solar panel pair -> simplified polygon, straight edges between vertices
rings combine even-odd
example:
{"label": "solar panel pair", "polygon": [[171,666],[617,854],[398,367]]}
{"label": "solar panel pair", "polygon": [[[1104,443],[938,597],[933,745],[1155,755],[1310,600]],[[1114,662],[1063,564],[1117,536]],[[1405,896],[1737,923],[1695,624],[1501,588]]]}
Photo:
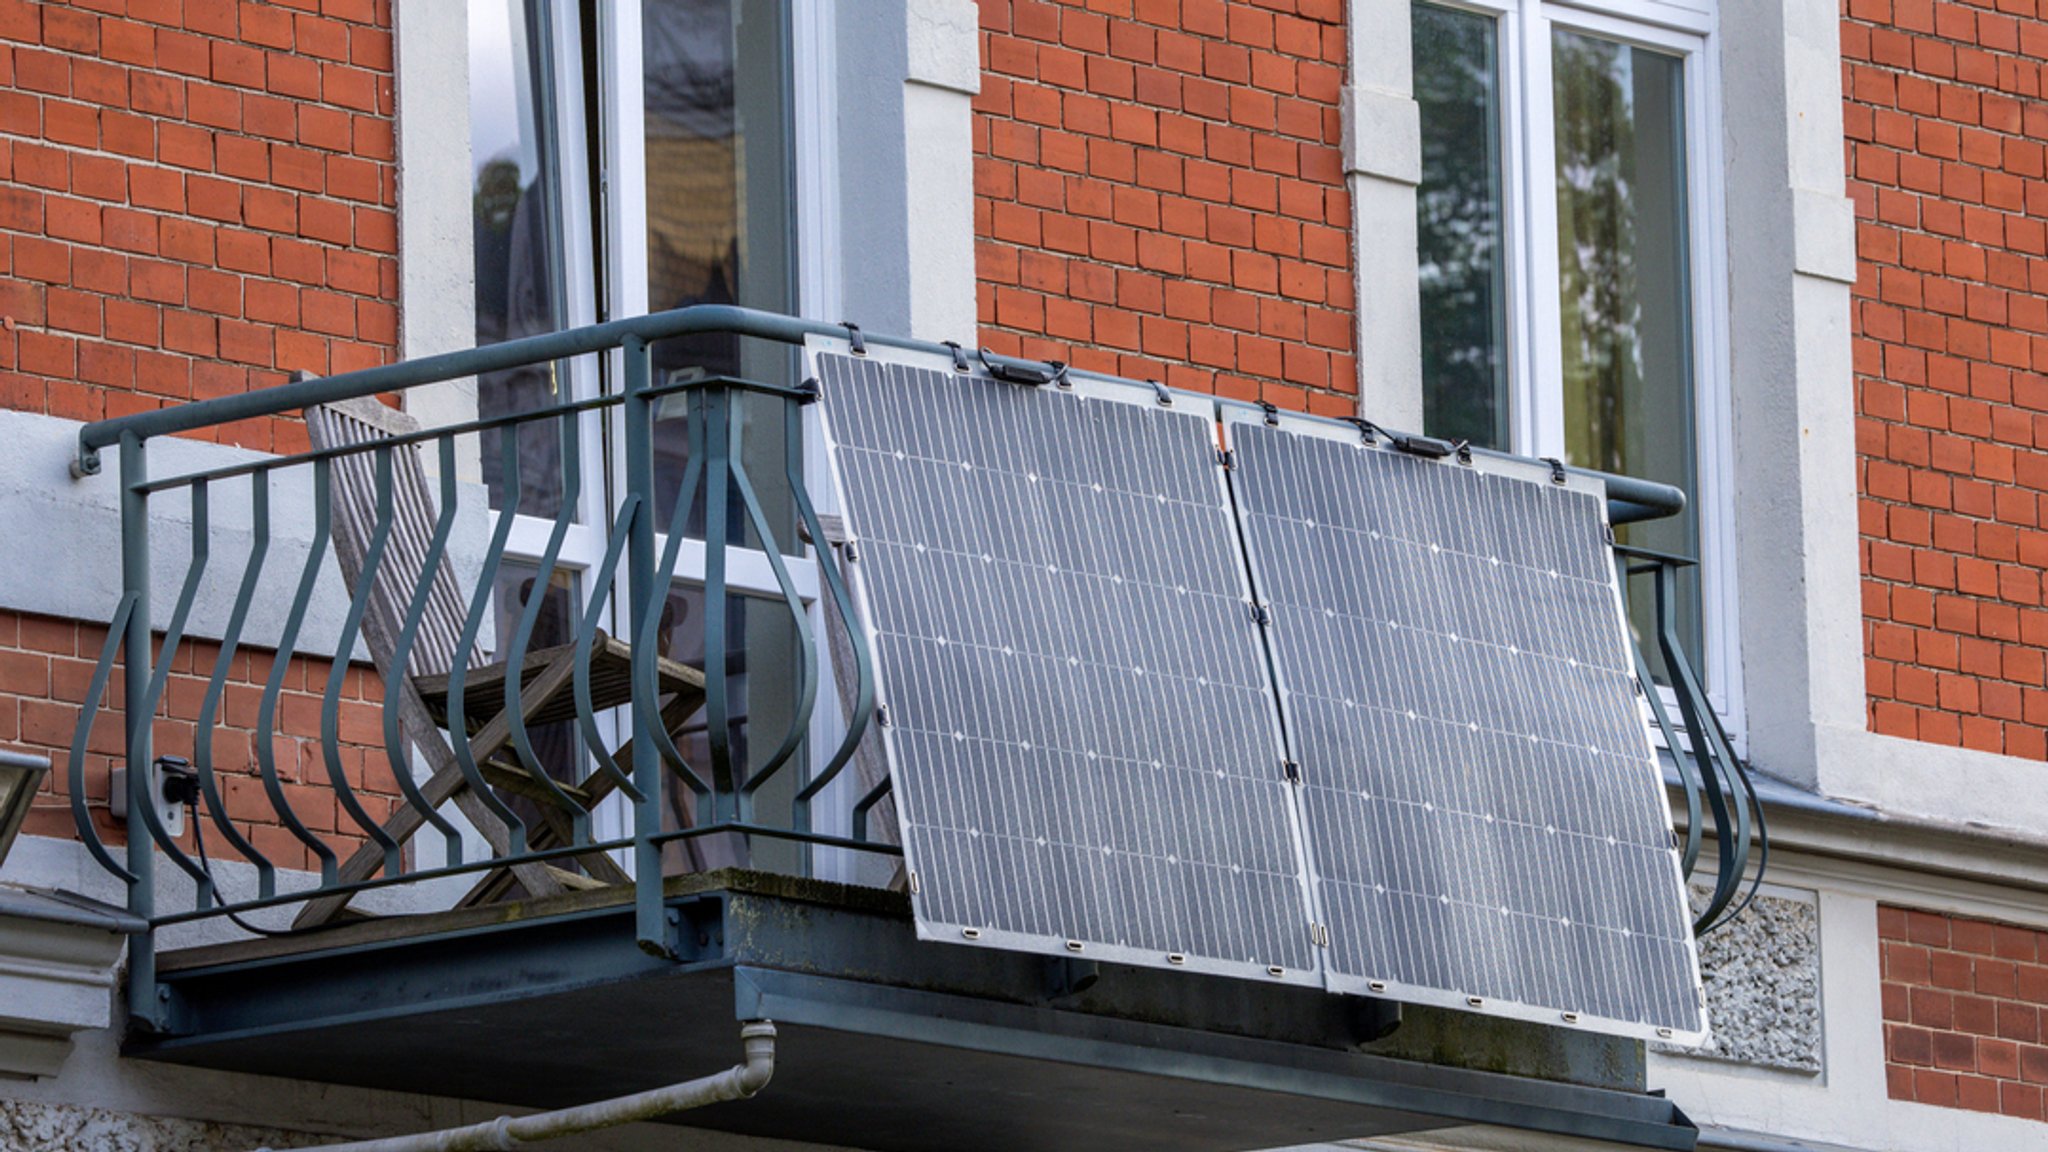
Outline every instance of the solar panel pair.
{"label": "solar panel pair", "polygon": [[1367,443],[1352,427],[1225,405],[1220,432],[1213,400],[1098,379],[1026,389],[937,362],[821,343],[811,350],[890,722],[884,730],[920,933],[930,938],[1299,983],[1644,1035],[1699,1036],[1705,1024],[1668,815],[1636,700],[1599,493],[1585,480],[1554,486],[1542,465],[1427,461]]}

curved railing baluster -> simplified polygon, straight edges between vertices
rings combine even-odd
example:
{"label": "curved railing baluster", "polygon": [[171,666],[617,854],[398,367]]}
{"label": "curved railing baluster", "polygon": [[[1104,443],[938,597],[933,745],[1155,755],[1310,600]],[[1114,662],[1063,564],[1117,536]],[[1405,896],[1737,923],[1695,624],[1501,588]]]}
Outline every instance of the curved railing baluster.
{"label": "curved railing baluster", "polygon": [[[1740,761],[1683,647],[1677,621],[1677,569],[1688,561],[1625,546],[1616,552],[1644,563],[1623,567],[1626,574],[1652,576],[1657,639],[1685,731],[1683,743],[1672,725],[1639,645],[1635,652],[1639,676],[1686,788],[1688,828],[1683,862],[1688,879],[1695,870],[1702,831],[1699,804],[1702,793],[1713,826],[1717,852],[1714,882],[1706,905],[1694,920],[1695,935],[1704,935],[1741,913],[1754,898],[1768,864],[1769,844],[1764,812],[1745,765]],[[1748,867],[1754,849],[1756,868]],[[1742,880],[1749,875],[1746,893]]]}
{"label": "curved railing baluster", "polygon": [[1695,752],[1701,754],[1706,798],[1716,826],[1718,855],[1715,883],[1707,906],[1696,920],[1696,932],[1708,931],[1726,907],[1740,883],[1742,867],[1748,852],[1748,811],[1737,805],[1732,810],[1721,784],[1726,777],[1725,763],[1706,729],[1703,716],[1713,711],[1693,677],[1678,637],[1676,618],[1676,572],[1671,563],[1660,563],[1655,574],[1656,614],[1660,648],[1673,683],[1680,712]]}
{"label": "curved railing baluster", "polygon": [[[484,780],[475,759],[467,723],[464,697],[470,657],[494,596],[494,584],[514,522],[520,485],[517,434],[500,435],[501,481],[512,506],[500,510],[449,670],[447,710],[451,746],[460,769],[477,798],[506,826],[510,849],[515,855],[526,852],[528,845],[528,827],[524,820],[498,797],[495,790]],[[520,675],[521,669],[507,668],[507,684]]]}
{"label": "curved railing baluster", "polygon": [[[1679,774],[1686,808],[1686,830],[1681,856],[1681,874],[1688,882],[1694,873],[1703,841],[1701,783],[1695,755],[1689,744],[1682,744],[1640,645],[1631,634],[1629,638],[1629,649],[1634,662],[1638,685],[1648,704],[1655,722]],[[1617,551],[1616,559],[1625,596],[1629,576],[1655,570],[1650,566],[1638,568],[1624,552]]]}
{"label": "curved railing baluster", "polygon": [[117,608],[81,707],[79,719],[75,728],[67,770],[67,779],[72,813],[80,838],[92,856],[111,874],[128,884],[135,884],[139,877],[114,860],[91,820],[84,776],[89,737],[129,620],[141,595],[132,590],[124,595]]}
{"label": "curved railing baluster", "polygon": [[[747,474],[737,442],[729,455],[731,480],[741,498],[746,515],[754,527],[796,629],[799,685],[789,727],[776,751],[751,770],[735,796],[736,814],[741,821],[752,821],[752,795],[784,766],[802,743],[814,709],[818,678],[817,656],[805,606]],[[785,412],[785,419],[796,418],[792,407]],[[737,423],[733,433],[737,440]]]}
{"label": "curved railing baluster", "polygon": [[579,727],[599,767],[630,800],[637,802],[643,798],[640,791],[605,745],[597,726],[590,676],[590,666],[595,639],[610,604],[608,595],[630,536],[632,520],[640,504],[639,494],[628,494],[622,502],[603,560],[592,576],[590,602],[586,607],[576,636],[572,685]]}
{"label": "curved railing baluster", "polygon": [[859,621],[851,592],[814,508],[802,476],[801,401],[793,401],[785,427],[785,468],[800,521],[813,543],[816,567],[852,646],[856,669],[855,700],[839,745],[823,769],[817,773],[795,794],[792,816],[798,831],[810,831],[809,807],[811,799],[831,783],[852,760],[873,716],[876,696],[873,661],[866,634]]}
{"label": "curved railing baluster", "polygon": [[[705,387],[705,568],[703,580],[703,627],[706,733],[713,786],[711,823],[723,818],[721,798],[735,793],[735,776],[731,746],[728,654],[726,644],[726,555],[729,525],[726,510],[730,455],[729,432],[731,393],[721,384]],[[733,808],[737,817],[737,796]]]}
{"label": "curved railing baluster", "polygon": [[302,823],[285,795],[276,766],[275,748],[277,707],[303,621],[318,582],[329,539],[330,515],[329,460],[323,458],[313,461],[314,526],[308,556],[280,638],[258,712],[256,750],[266,793],[283,824],[320,859],[321,888],[330,888],[337,883],[337,859],[333,850]]}
{"label": "curved railing baluster", "polygon": [[[153,717],[169,677],[174,658],[182,639],[208,560],[209,517],[206,484],[202,481],[191,486],[192,550],[185,579],[171,616],[142,701],[126,701],[127,709]],[[207,870],[186,855],[164,823],[155,803],[141,805],[141,821],[155,842],[179,868],[193,878],[198,908],[207,908],[213,896],[213,881]],[[134,820],[131,812],[130,835],[134,834]]]}
{"label": "curved railing baluster", "polygon": [[460,865],[463,859],[462,832],[434,809],[413,779],[398,704],[410,685],[410,659],[456,519],[457,503],[455,441],[451,434],[438,438],[440,504],[435,524],[421,563],[420,572],[383,679],[383,733],[386,752],[392,762],[394,775],[409,805],[444,836],[444,855],[450,865]]}
{"label": "curved railing baluster", "polygon": [[[320,734],[322,753],[329,779],[347,815],[383,850],[385,875],[394,877],[403,871],[401,845],[363,808],[346,776],[340,757],[339,720],[340,697],[364,616],[376,591],[377,580],[395,517],[392,449],[384,445],[373,450],[375,512],[371,537],[361,562],[356,591],[338,638],[321,707]],[[401,769],[393,763],[394,775]]]}
{"label": "curved railing baluster", "polygon": [[[523,708],[524,663],[566,535],[573,523],[580,494],[580,457],[574,423],[555,417],[561,444],[564,478],[558,513],[521,613],[510,647],[501,654],[506,667],[504,686],[504,712],[509,722],[510,741],[521,766],[571,814],[571,844],[588,844],[590,811],[570,798],[553,779],[532,748]],[[517,443],[517,434],[502,437],[505,443]],[[515,433],[525,426],[516,424],[511,426]]]}
{"label": "curved railing baluster", "polygon": [[235,828],[218,785],[213,763],[215,725],[239,639],[254,600],[269,545],[269,471],[251,472],[252,535],[250,555],[221,640],[220,648],[198,716],[193,759],[203,796],[216,827],[244,858],[257,867],[259,898],[267,899],[275,895],[275,868],[271,861]]}
{"label": "curved railing baluster", "polygon": [[1682,742],[1664,704],[1661,691],[1639,649],[1632,644],[1638,682],[1642,687],[1655,722],[1680,776],[1686,809],[1686,831],[1681,856],[1681,873],[1689,881],[1695,871],[1703,840],[1700,775],[1691,746]]}
{"label": "curved railing baluster", "polygon": [[[675,568],[686,533],[689,512],[694,504],[703,471],[703,414],[697,405],[690,403],[687,418],[688,457],[672,513],[663,554],[646,592],[644,620],[633,642],[633,707],[639,712],[659,754],[699,798],[712,794],[712,788],[683,757],[660,717],[657,662],[661,613],[673,584]],[[641,512],[652,516],[652,504],[644,504]],[[706,663],[708,692],[710,658],[707,651]]]}

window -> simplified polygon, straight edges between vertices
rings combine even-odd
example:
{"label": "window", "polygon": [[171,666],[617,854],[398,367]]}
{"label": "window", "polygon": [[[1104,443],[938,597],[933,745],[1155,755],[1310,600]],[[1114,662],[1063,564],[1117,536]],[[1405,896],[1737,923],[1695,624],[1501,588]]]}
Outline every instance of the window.
{"label": "window", "polygon": [[[1701,559],[1681,582],[1680,635],[1704,665],[1718,708],[1730,712],[1734,674],[1727,452],[1728,404],[1720,357],[1714,129],[1713,11],[1637,0],[1610,0],[1593,8],[1509,0],[1455,7],[1419,0],[1413,6],[1414,89],[1422,123],[1422,178],[1417,197],[1425,425],[1434,434],[1672,484],[1687,492],[1688,509],[1679,517],[1616,529],[1623,543]],[[1645,588],[1630,601],[1632,623],[1645,640],[1654,637],[1654,606]],[[1651,642],[1653,672],[1664,674]]]}
{"label": "window", "polygon": [[[793,138],[795,22],[820,18],[813,5],[759,0],[627,0],[598,6],[556,0],[472,0],[469,6],[476,341],[480,344],[700,303],[729,303],[785,312],[796,310],[798,232]],[[549,421],[521,426],[513,446],[492,430],[477,438],[473,466],[497,511],[516,517],[497,590],[500,643],[537,589],[545,597],[534,641],[569,634],[592,598],[609,594],[582,576],[601,562],[624,474],[617,408],[578,416],[571,441]],[[731,564],[726,663],[732,678],[733,746],[742,761],[772,752],[793,710],[795,637],[766,558],[740,556]],[[618,365],[596,356],[486,375],[477,381],[475,413],[488,419],[616,390]],[[796,356],[787,346],[708,335],[664,341],[652,350],[657,383],[697,374],[792,383]],[[783,550],[798,552],[787,491],[781,404],[743,405],[745,463]],[[655,432],[658,531],[666,531],[689,453],[688,397],[675,393],[657,404]],[[682,570],[663,617],[662,650],[702,668],[702,557],[685,548]],[[579,734],[565,725],[544,737],[552,771],[567,775],[581,768]],[[538,563],[564,511],[572,475],[576,494],[555,571],[542,583]],[[725,513],[737,545],[761,548],[735,492]],[[740,846],[704,842],[691,849],[731,863]],[[801,587],[817,584],[808,560],[796,555],[790,565]],[[685,536],[702,538],[706,512],[685,516]],[[617,604],[605,628],[624,634],[626,607]],[[776,737],[748,741],[751,721],[773,727]],[[609,834],[626,830],[621,810]]]}

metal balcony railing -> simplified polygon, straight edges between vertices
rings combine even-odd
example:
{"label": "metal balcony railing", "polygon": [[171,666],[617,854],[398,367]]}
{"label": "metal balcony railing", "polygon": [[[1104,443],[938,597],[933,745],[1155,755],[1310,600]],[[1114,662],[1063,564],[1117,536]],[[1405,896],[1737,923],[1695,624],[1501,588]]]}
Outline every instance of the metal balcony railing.
{"label": "metal balcony railing", "polygon": [[[664,853],[679,845],[788,844],[782,867],[813,875],[823,851],[878,859],[901,854],[870,822],[889,785],[848,771],[875,709],[874,671],[852,594],[806,482],[802,411],[816,391],[719,376],[655,379],[656,342],[705,333],[792,345],[845,328],[724,306],[699,306],[102,421],[83,427],[75,472],[97,474],[102,449],[119,446],[123,592],[85,696],[67,770],[78,834],[101,865],[128,885],[130,909],[153,928],[131,942],[129,1008],[142,1027],[162,1027],[153,930],[197,920],[245,914],[295,905],[330,916],[358,892],[488,872],[526,887],[631,885],[640,947],[665,953]],[[170,435],[374,398],[526,366],[554,374],[576,357],[608,356],[617,391],[516,412],[323,444],[305,452],[166,476],[151,472],[149,442]],[[1667,625],[1658,639],[1685,731],[1675,731],[1660,694],[1650,693],[1685,788],[1688,875],[1712,834],[1718,859],[1702,932],[1731,912],[1747,866],[1756,798],[1678,643],[1670,608],[1676,558],[1617,548],[1627,578],[1654,580]],[[784,714],[739,747],[734,735],[748,719],[728,652],[736,563],[755,571],[755,601],[785,615],[793,646]],[[493,603],[517,518],[491,509],[477,480],[493,437],[503,505],[518,506],[524,444],[550,444],[562,499],[552,522],[528,520],[533,591],[515,613]],[[122,857],[100,837],[88,800],[94,728],[118,671],[129,828]],[[702,694],[665,654],[663,607],[681,578],[702,588]],[[190,772],[173,783],[193,827],[175,836],[151,792],[161,726],[173,715],[190,737]],[[591,540],[567,637],[540,637],[541,604],[573,531]],[[1605,476],[1616,521],[1670,514],[1683,500],[1672,488]],[[586,432],[597,423],[612,429],[612,500],[579,500]],[[656,423],[686,409],[687,452],[658,475]],[[159,907],[159,860],[190,880],[192,899]],[[223,560],[217,511],[231,506],[248,550]],[[234,594],[203,642],[191,639],[196,604]],[[574,751],[554,757],[535,738],[543,720],[568,726]],[[152,576],[179,589],[159,631],[152,626]],[[780,437],[781,476],[751,474],[767,435]],[[335,635],[315,647],[308,625],[324,595]],[[281,618],[257,645],[248,628],[259,608]],[[293,684],[306,659],[327,664],[325,683]],[[786,486],[787,510],[764,505],[765,480]],[[869,342],[937,353],[942,346],[869,335]],[[435,770],[429,745],[445,738],[448,761]],[[438,645],[446,667],[426,667],[419,654]],[[334,589],[332,552],[353,579]],[[485,643],[494,606],[507,625]],[[288,494],[307,513],[278,514]],[[222,746],[231,729],[250,755]]]}

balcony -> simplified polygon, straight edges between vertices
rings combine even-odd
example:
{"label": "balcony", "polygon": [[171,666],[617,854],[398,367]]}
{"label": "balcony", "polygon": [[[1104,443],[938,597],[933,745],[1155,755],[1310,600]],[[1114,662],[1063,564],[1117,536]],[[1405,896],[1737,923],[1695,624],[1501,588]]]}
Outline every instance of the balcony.
{"label": "balcony", "polygon": [[[806,426],[814,388],[664,367],[678,341],[736,349],[727,367],[794,379],[792,345],[845,328],[704,306],[105,421],[83,429],[77,472],[91,476],[118,447],[124,582],[65,768],[78,834],[150,928],[130,944],[127,1052],[135,1058],[549,1108],[618,1095],[721,1067],[742,1021],[772,1018],[782,1030],[780,1068],[768,1092],[674,1117],[695,1127],[881,1149],[1018,1147],[1245,1149],[1483,1124],[1651,1147],[1691,1148],[1694,1129],[1668,1100],[1646,1094],[1640,1043],[1530,1023],[1208,976],[920,943],[900,877],[888,777],[873,749],[876,679]],[[1651,695],[1685,814],[1684,866],[1711,871],[1702,931],[1740,906],[1755,802],[1670,623],[1675,558],[1618,549],[1617,562],[1666,606],[1658,646],[1672,690]],[[229,439],[237,422],[307,412],[312,449],[157,472],[151,448],[182,434]],[[1642,519],[1676,507],[1670,489],[1607,477],[1611,516]],[[515,412],[482,414],[464,380],[545,381]],[[117,790],[126,825],[94,799]],[[615,390],[560,387],[604,377]]]}

